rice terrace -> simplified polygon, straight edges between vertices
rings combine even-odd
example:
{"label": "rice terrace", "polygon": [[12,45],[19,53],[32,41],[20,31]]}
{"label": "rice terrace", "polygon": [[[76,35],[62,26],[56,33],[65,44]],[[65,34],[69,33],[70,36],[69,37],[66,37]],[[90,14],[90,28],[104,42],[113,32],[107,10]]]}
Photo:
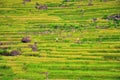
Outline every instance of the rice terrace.
{"label": "rice terrace", "polygon": [[0,0],[0,80],[120,80],[120,0]]}

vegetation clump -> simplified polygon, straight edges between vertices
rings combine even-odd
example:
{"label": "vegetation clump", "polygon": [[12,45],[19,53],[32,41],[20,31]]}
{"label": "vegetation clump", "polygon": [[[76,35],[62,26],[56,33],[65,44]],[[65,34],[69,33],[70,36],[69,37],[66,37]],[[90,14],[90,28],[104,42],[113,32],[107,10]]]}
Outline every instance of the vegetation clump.
{"label": "vegetation clump", "polygon": [[89,1],[88,6],[92,6],[93,4],[92,5],[93,0],[87,0]]}
{"label": "vegetation clump", "polygon": [[24,6],[27,2],[31,2],[31,0],[23,0],[23,2]]}
{"label": "vegetation clump", "polygon": [[0,49],[0,55],[7,56],[16,56],[21,54],[21,52],[17,50],[12,50],[11,52],[6,49]]}
{"label": "vegetation clump", "polygon": [[[120,38],[120,14],[118,10],[119,9],[118,0],[17,0],[18,1],[12,0],[0,0],[0,13],[1,17],[0,22],[0,80],[64,80],[62,79],[71,80],[119,80],[120,78]],[[21,3],[24,1],[26,4]]]}
{"label": "vegetation clump", "polygon": [[0,55],[9,56],[10,55],[7,49],[0,49]]}

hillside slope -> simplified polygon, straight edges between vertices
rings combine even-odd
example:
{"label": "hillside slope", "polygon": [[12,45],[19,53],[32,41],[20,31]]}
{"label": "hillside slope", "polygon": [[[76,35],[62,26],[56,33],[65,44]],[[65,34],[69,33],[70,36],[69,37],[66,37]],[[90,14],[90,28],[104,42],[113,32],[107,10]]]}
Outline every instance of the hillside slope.
{"label": "hillside slope", "polygon": [[0,0],[0,80],[119,80],[120,78],[120,20],[120,7],[119,0],[91,0],[94,2],[89,2],[89,0]]}

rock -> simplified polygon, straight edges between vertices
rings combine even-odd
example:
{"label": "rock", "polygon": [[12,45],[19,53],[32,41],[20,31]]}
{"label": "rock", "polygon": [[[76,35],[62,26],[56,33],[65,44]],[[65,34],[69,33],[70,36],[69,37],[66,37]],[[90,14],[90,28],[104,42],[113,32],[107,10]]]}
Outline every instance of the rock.
{"label": "rock", "polygon": [[75,42],[79,44],[80,43],[81,43],[80,39],[78,37]]}
{"label": "rock", "polygon": [[3,45],[2,41],[1,43],[0,41],[0,45]]}
{"label": "rock", "polygon": [[31,2],[31,0],[22,0],[26,2]]}
{"label": "rock", "polygon": [[31,40],[29,36],[22,38],[22,40],[20,40],[24,43],[29,43]]}
{"label": "rock", "polygon": [[92,19],[94,23],[95,22],[97,21],[97,18],[94,18]]}
{"label": "rock", "polygon": [[108,19],[119,20],[120,20],[120,14],[114,14],[110,16],[108,16]]}
{"label": "rock", "polygon": [[43,5],[39,6],[37,6],[34,8],[41,10],[47,10],[47,6]]}
{"label": "rock", "polygon": [[66,0],[66,2],[70,2],[70,0]]}
{"label": "rock", "polygon": [[36,43],[37,44],[35,41],[34,45],[29,45],[32,49],[32,51],[38,51],[37,47]]}
{"label": "rock", "polygon": [[23,2],[31,2],[31,0],[23,0]]}
{"label": "rock", "polygon": [[1,49],[0,51],[0,55],[7,56],[16,56],[21,54],[22,53],[18,50],[14,50],[10,51],[12,52],[8,51],[8,49]]}
{"label": "rock", "polygon": [[36,1],[36,5],[35,8],[39,10],[47,10],[48,8],[48,6],[40,4],[37,2]]}
{"label": "rock", "polygon": [[99,29],[100,27],[101,26],[96,26],[96,29]]}
{"label": "rock", "polygon": [[89,3],[88,6],[93,6],[93,4]]}
{"label": "rock", "polygon": [[81,6],[77,6],[77,8],[81,8]]}
{"label": "rock", "polygon": [[10,56],[16,56],[21,54],[21,52],[17,50],[13,50],[10,52]]}

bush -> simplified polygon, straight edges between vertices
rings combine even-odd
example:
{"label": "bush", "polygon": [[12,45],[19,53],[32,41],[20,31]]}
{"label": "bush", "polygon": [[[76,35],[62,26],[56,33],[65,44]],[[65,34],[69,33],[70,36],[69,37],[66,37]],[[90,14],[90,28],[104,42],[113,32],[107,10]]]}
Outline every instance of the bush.
{"label": "bush", "polygon": [[10,66],[4,65],[2,65],[1,64],[0,69],[10,69]]}
{"label": "bush", "polygon": [[9,51],[8,53],[7,49],[0,49],[0,55],[2,55],[9,56]]}
{"label": "bush", "polygon": [[14,56],[22,54],[19,52],[21,51],[16,50],[12,50],[10,53],[7,49],[0,49],[0,55],[9,56]]}
{"label": "bush", "polygon": [[114,55],[111,56],[107,55],[103,57],[105,60],[116,60],[120,61],[120,56],[112,56]]}
{"label": "bush", "polygon": [[101,18],[104,19],[108,19],[108,17],[109,16],[105,15]]}

